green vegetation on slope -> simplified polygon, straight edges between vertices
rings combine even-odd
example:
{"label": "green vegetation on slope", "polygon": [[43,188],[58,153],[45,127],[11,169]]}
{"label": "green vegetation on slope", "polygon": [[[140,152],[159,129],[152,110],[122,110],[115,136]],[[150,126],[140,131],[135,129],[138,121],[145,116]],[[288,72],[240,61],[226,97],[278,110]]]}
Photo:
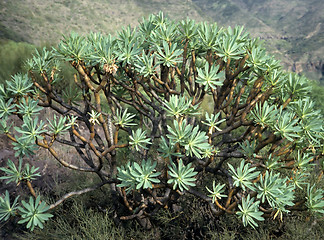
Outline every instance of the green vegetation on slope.
{"label": "green vegetation on slope", "polygon": [[[323,64],[324,42],[324,9],[322,0],[201,0],[122,0],[118,1],[108,0],[99,0],[95,1],[85,0],[77,0],[73,1],[61,0],[56,1],[42,0],[27,1],[22,0],[0,1],[0,38],[6,38],[18,41],[22,40],[36,44],[42,44],[46,42],[57,43],[61,37],[62,33],[73,31],[83,34],[92,31],[106,33],[113,32],[121,26],[129,25],[136,26],[139,19],[152,13],[156,13],[161,10],[175,20],[183,19],[187,17],[200,21],[216,22],[223,26],[229,25],[233,26],[237,24],[245,26],[253,37],[260,37],[268,42],[268,50],[281,60],[284,65],[291,70],[309,72],[316,71],[316,66]],[[300,67],[294,68],[294,63]]]}
{"label": "green vegetation on slope", "polygon": [[18,72],[25,72],[26,70],[24,66],[25,66],[25,61],[32,56],[32,53],[34,53],[35,47],[34,45],[23,42],[17,42],[19,43],[9,40],[0,40],[0,46],[1,44],[0,53],[0,64],[1,68],[0,75],[0,83],[2,83],[6,80],[9,80],[11,75],[12,75]]}
{"label": "green vegetation on slope", "polygon": [[185,18],[187,13],[193,18],[199,20],[203,20],[205,16],[200,16],[192,3],[184,4],[182,0],[167,1],[166,5],[165,1],[157,0],[150,1],[146,0],[122,0],[118,1],[108,0],[96,0],[98,1],[84,0],[68,1],[62,0],[53,2],[48,0],[39,0],[29,1],[28,5],[24,0],[14,0],[12,1],[0,2],[0,7],[1,11],[0,18],[0,23],[11,29],[22,38],[37,44],[50,41],[56,43],[60,40],[63,33],[74,31],[79,33],[100,32],[107,34],[114,32],[119,27],[128,25],[135,26],[142,17],[156,12],[162,11],[176,19]]}

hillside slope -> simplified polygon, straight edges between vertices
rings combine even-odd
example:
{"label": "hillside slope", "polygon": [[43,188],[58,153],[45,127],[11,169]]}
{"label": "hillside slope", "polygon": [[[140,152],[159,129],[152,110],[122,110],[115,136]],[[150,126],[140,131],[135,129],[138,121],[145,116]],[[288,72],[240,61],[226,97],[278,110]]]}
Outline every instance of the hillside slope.
{"label": "hillside slope", "polygon": [[94,1],[88,0],[58,0],[54,1],[50,0],[2,0],[0,3],[0,24],[4,27],[7,32],[14,32],[17,38],[31,43],[38,44],[46,42],[58,42],[62,35],[73,31],[81,33],[97,32],[108,33],[112,33],[120,27],[128,25],[135,26],[142,17],[154,13],[162,11],[176,19],[182,18],[188,14],[192,18],[199,20],[204,20],[195,8],[194,3],[188,2],[187,6],[183,6],[183,0],[174,0],[170,1],[156,0],[98,0]]}
{"label": "hillside slope", "polygon": [[190,0],[98,0],[94,1],[86,0],[1,0],[0,5],[0,38],[5,38],[37,44],[52,43],[57,43],[63,34],[73,31],[81,33],[97,32],[112,33],[121,26],[130,25],[135,26],[142,17],[161,10],[174,19],[181,19],[189,17],[198,21],[217,21],[221,26],[236,25],[245,25],[247,29],[253,36],[265,39],[268,50],[278,57],[288,69],[296,71],[312,72],[311,77],[319,79],[324,75],[324,0]]}
{"label": "hillside slope", "polygon": [[302,0],[192,0],[198,6],[210,17],[222,25],[237,25],[235,24],[245,25],[248,30],[252,35],[266,40],[268,49],[281,59],[284,64],[292,70],[299,72],[304,71],[317,71],[319,75],[324,74],[324,62],[323,58],[324,52],[324,2],[321,0],[310,0],[306,1]]}

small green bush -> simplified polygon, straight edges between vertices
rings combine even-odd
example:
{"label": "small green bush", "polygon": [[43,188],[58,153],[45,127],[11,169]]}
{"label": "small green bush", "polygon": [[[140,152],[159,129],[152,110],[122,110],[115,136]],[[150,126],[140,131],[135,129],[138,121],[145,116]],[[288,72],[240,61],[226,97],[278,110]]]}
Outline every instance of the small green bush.
{"label": "small green bush", "polygon": [[[157,213],[178,204],[189,196],[207,205],[206,219],[228,214],[241,220],[244,227],[256,229],[261,222],[269,219],[282,221],[294,211],[306,211],[313,216],[322,216],[324,212],[323,190],[319,185],[323,172],[323,122],[321,113],[315,109],[314,102],[308,97],[311,87],[307,79],[296,74],[284,72],[278,62],[266,53],[258,39],[251,39],[242,27],[222,29],[215,24],[202,23],[197,24],[192,20],[173,22],[160,13],[143,20],[137,29],[123,28],[115,37],[94,33],[84,37],[73,33],[64,37],[56,49],[37,51],[33,58],[27,61],[28,74],[17,73],[4,85],[0,85],[0,129],[13,142],[17,157],[21,158],[32,155],[38,147],[48,150],[59,164],[72,170],[97,175],[99,183],[66,194],[48,206],[33,189],[32,179],[38,175],[38,169],[9,161],[7,167],[1,168],[5,175],[0,178],[26,184],[31,194],[29,205],[23,200],[24,210],[11,211],[11,200],[6,197],[0,198],[0,218],[7,219],[9,214],[21,217],[20,223],[28,222],[26,228],[43,227],[44,222],[52,215],[44,211],[54,209],[71,196],[80,195],[100,188],[109,189],[115,221],[136,220],[144,228],[151,229]],[[75,90],[68,91],[62,87],[62,79],[58,73],[63,63],[68,63],[75,72],[71,84]],[[75,163],[61,156],[58,151],[63,145],[74,149],[79,161]],[[46,120],[41,118],[39,107],[53,109],[53,117]],[[13,127],[9,119],[12,115],[21,118],[21,124]],[[205,112],[200,105],[208,98],[209,111]]]}
{"label": "small green bush", "polygon": [[5,81],[10,79],[12,75],[18,72],[24,72],[27,70],[24,66],[26,60],[31,57],[33,52],[35,51],[35,47],[34,45],[22,42],[16,42],[9,40],[0,40],[0,46],[1,44],[0,53],[0,83],[4,83]]}

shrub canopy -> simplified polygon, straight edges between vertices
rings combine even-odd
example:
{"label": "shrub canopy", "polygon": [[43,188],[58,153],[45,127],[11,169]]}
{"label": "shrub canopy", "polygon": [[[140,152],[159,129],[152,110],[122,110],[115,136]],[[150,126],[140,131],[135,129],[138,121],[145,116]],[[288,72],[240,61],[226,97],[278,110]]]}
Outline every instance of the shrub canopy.
{"label": "shrub canopy", "polygon": [[[160,13],[144,19],[137,28],[125,27],[113,37],[94,32],[85,37],[74,33],[63,37],[57,48],[37,52],[27,63],[29,70],[27,74],[18,73],[0,87],[0,105],[1,129],[12,141],[18,158],[33,155],[38,147],[47,149],[61,165],[75,171],[96,174],[100,182],[83,190],[69,193],[48,206],[35,193],[31,181],[39,175],[36,168],[8,160],[8,168],[0,168],[5,174],[1,179],[26,183],[32,195],[28,203],[22,201],[23,208],[18,206],[17,199],[11,204],[8,193],[0,200],[0,219],[7,220],[9,216],[19,214],[22,219],[19,223],[28,223],[27,228],[42,227],[45,220],[52,216],[45,212],[56,207],[68,197],[104,187],[110,188],[118,217],[123,220],[136,219],[144,226],[151,227],[150,219],[159,210],[170,206],[189,194],[206,202],[214,215],[235,214],[242,219],[244,226],[256,227],[265,218],[281,218],[293,210],[307,210],[315,214],[324,214],[323,190],[316,187],[323,173],[323,127],[322,114],[314,109],[314,104],[308,96],[311,89],[306,78],[293,73],[286,73],[275,59],[267,54],[258,39],[251,39],[242,27],[219,28],[216,24],[198,23],[189,19],[178,22],[173,22]],[[60,77],[60,64],[67,62],[76,71],[70,88],[59,88],[63,81],[71,81]],[[58,150],[63,145],[73,148],[78,155],[79,164],[73,164],[62,156]],[[13,127],[9,115],[17,115],[22,121],[22,125]],[[40,114],[44,108],[51,108],[52,117],[44,120]],[[121,159],[122,151],[127,152],[127,159]]]}

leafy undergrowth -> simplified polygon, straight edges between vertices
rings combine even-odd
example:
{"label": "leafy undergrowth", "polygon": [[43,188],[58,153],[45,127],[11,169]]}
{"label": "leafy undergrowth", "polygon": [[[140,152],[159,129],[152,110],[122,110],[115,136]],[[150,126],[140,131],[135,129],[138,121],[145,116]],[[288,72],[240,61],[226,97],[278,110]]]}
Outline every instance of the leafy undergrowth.
{"label": "leafy undergrowth", "polygon": [[[194,239],[220,239],[224,240],[257,239],[310,239],[314,240],[319,239],[324,235],[324,222],[323,218],[317,220],[305,213],[295,213],[288,216],[284,216],[283,222],[268,220],[261,222],[258,228],[254,230],[250,227],[246,228],[242,225],[235,215],[229,215],[217,217],[212,216],[207,205],[202,202],[189,197],[184,199],[179,205],[173,205],[168,209],[159,210],[154,217],[154,225],[152,229],[144,231],[137,222],[133,221],[126,222],[115,220],[109,190],[104,187],[99,190],[85,194],[77,198],[73,198],[67,201],[53,212],[54,218],[47,222],[44,230],[36,229],[32,232],[26,231],[18,224],[12,220],[3,226],[8,232],[5,239],[30,240],[28,239],[41,240],[45,239],[54,240],[80,240],[87,239],[91,240],[112,239]],[[76,175],[64,185],[64,190],[69,190],[82,187],[85,184],[80,175]],[[127,211],[123,213],[127,216]],[[95,181],[95,179],[86,179],[90,180]]]}

